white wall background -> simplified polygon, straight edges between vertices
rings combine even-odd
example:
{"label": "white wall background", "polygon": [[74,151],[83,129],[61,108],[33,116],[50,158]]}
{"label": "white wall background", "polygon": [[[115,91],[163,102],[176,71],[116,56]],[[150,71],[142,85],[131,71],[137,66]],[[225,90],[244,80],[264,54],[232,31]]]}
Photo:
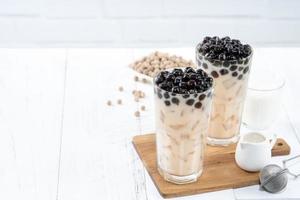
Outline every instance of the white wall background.
{"label": "white wall background", "polygon": [[38,46],[53,47],[118,47],[171,46],[193,46],[206,35],[227,35],[238,38],[258,46],[300,46],[300,0],[0,0],[0,47],[34,47]]}

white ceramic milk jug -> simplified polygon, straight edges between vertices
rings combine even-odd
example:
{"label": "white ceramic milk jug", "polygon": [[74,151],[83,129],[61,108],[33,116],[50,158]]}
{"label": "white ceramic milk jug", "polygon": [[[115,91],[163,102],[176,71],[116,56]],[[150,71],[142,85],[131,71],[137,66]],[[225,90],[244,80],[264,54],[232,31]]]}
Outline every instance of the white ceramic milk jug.
{"label": "white ceramic milk jug", "polygon": [[247,171],[251,171],[252,172],[261,170],[263,167],[270,163],[271,159],[271,150],[274,145],[276,141],[277,137],[275,134],[271,138],[266,136],[268,134],[265,134],[257,132],[251,132],[244,135],[242,135],[237,145],[235,155],[235,159],[238,166],[243,169]]}

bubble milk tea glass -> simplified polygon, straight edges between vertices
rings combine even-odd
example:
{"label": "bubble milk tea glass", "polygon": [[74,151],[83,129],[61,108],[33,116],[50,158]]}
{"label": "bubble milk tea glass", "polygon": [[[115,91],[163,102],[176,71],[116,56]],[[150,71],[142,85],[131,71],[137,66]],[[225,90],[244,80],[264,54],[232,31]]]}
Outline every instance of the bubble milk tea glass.
{"label": "bubble milk tea glass", "polygon": [[213,79],[206,74],[201,68],[196,71],[190,67],[185,68],[179,68],[161,72],[154,78],[155,108],[156,141],[157,155],[157,163],[158,171],[165,180],[177,184],[182,184],[195,182],[202,172],[203,168],[203,159],[206,142],[208,124],[210,113],[212,94],[212,85]]}
{"label": "bubble milk tea glass", "polygon": [[211,145],[221,145],[225,146],[231,143],[237,142],[239,136],[243,107],[245,99],[247,88],[249,72],[253,51],[251,47],[248,44],[244,45],[238,40],[232,39],[228,37],[221,38],[214,36],[216,37],[205,37],[203,41],[196,46],[196,59],[198,67],[203,69],[214,78],[214,90],[212,104],[212,112],[209,124],[207,143]]}

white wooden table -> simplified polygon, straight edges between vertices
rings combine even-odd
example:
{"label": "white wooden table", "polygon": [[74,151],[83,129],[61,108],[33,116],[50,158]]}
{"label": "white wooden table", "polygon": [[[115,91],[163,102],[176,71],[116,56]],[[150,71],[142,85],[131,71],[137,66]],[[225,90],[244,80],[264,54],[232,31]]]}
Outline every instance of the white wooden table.
{"label": "white wooden table", "polygon": [[[153,51],[153,49],[0,49],[0,199],[7,200],[13,199],[46,200],[79,200],[87,199],[91,200],[122,199],[138,200],[142,199],[152,200],[161,198],[138,157],[131,144],[131,139],[134,135],[154,132],[152,96],[152,86],[139,83],[133,81],[134,72],[126,66],[132,61]],[[277,133],[285,138],[292,147],[292,155],[300,154],[300,119],[297,115],[300,111],[300,75],[299,48],[273,48],[271,49],[256,49],[253,67],[258,67],[266,64],[279,71],[286,77],[287,82],[283,97],[283,108],[279,120],[274,128]],[[254,186],[232,190],[227,190],[180,198],[181,199],[300,199],[300,179],[295,181],[290,180],[288,187],[285,191],[279,194],[270,194],[258,190],[258,186]],[[194,48],[182,48],[180,49],[159,49],[193,59],[194,55]],[[137,88],[146,92],[146,98],[137,104],[133,99],[130,91]],[[136,118],[133,113],[142,105],[146,105],[146,111],[141,113],[141,118]],[[106,100],[112,100],[115,106],[109,107],[106,104]],[[117,86],[124,86],[125,92],[118,92]],[[122,98],[123,105],[116,105],[117,98]],[[275,158],[274,162],[280,163],[282,158]]]}

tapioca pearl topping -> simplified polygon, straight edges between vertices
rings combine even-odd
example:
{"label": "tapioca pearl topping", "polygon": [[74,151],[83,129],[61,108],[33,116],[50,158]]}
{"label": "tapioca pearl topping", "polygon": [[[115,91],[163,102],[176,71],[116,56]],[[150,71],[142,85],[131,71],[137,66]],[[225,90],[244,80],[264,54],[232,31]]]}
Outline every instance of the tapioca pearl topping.
{"label": "tapioca pearl topping", "polygon": [[236,65],[232,65],[229,69],[231,70],[229,71],[234,71],[238,68],[237,67]]}
{"label": "tapioca pearl topping", "polygon": [[165,101],[164,102],[166,106],[170,106],[171,105],[170,101],[167,100]]}
{"label": "tapioca pearl topping", "polygon": [[203,63],[199,60],[197,60],[198,67],[199,66],[203,65],[201,64]]}
{"label": "tapioca pearl topping", "polygon": [[234,77],[238,76],[238,72],[233,72],[232,75]]}
{"label": "tapioca pearl topping", "polygon": [[245,69],[244,67],[243,73],[245,74],[249,71],[249,67],[248,65]]}
{"label": "tapioca pearl topping", "polygon": [[168,92],[165,92],[163,96],[164,96],[165,100],[166,99],[170,98],[170,96]]}
{"label": "tapioca pearl topping", "polygon": [[160,99],[163,97],[161,93],[159,91],[157,94]]}
{"label": "tapioca pearl topping", "polygon": [[[194,94],[201,93],[207,90],[212,87],[213,81],[213,79],[207,75],[207,74],[203,69],[199,69],[195,70],[194,69],[190,67],[186,67],[185,69],[177,68],[176,68],[171,71],[164,71],[160,72],[155,78],[154,81],[158,88],[165,90],[166,92],[170,92],[176,94]],[[165,99],[166,98],[167,99],[171,96],[168,94],[164,94]]]}
{"label": "tapioca pearl topping", "polygon": [[198,103],[195,103],[194,107],[195,105],[195,108],[200,109],[202,105],[202,103],[200,102],[196,102]]}
{"label": "tapioca pearl topping", "polygon": [[238,69],[238,71],[242,71],[244,69],[241,65]]}
{"label": "tapioca pearl topping", "polygon": [[244,77],[243,76],[241,73],[238,77],[238,80],[240,80]]}
{"label": "tapioca pearl topping", "polygon": [[207,96],[205,94],[201,94],[198,99],[201,101]]}
{"label": "tapioca pearl topping", "polygon": [[214,61],[214,66],[218,67],[222,64],[221,63],[220,61]]}
{"label": "tapioca pearl topping", "polygon": [[237,61],[233,60],[234,61],[229,61],[230,64],[233,65],[237,64]]}
{"label": "tapioca pearl topping", "polygon": [[180,102],[178,98],[174,97],[171,99],[172,103],[173,103],[177,105],[179,105],[179,101]]}
{"label": "tapioca pearl topping", "polygon": [[203,40],[200,45],[198,51],[205,56],[205,58],[211,59],[224,60],[239,60],[245,58],[246,58],[250,55],[252,51],[250,45],[246,44],[242,44],[239,40],[233,39],[232,40],[229,36],[221,38],[216,36],[212,37],[211,37],[206,36]]}
{"label": "tapioca pearl topping", "polygon": [[218,78],[219,76],[218,72],[216,71],[212,71],[211,74],[213,77],[214,78]]}
{"label": "tapioca pearl topping", "polygon": [[225,67],[229,67],[230,63],[228,61],[224,61],[223,66]]}
{"label": "tapioca pearl topping", "polygon": [[184,97],[182,98],[187,98],[191,95],[188,94],[186,94],[182,96]]}
{"label": "tapioca pearl topping", "polygon": [[188,99],[186,102],[187,105],[192,106],[193,105],[195,100],[193,99]]}
{"label": "tapioca pearl topping", "polygon": [[221,75],[225,75],[229,73],[230,72],[226,69],[221,69],[220,72]]}
{"label": "tapioca pearl topping", "polygon": [[204,69],[208,69],[208,67],[207,63],[203,63],[202,66]]}
{"label": "tapioca pearl topping", "polygon": [[208,92],[206,96],[208,97],[206,98],[211,98],[212,97],[212,93],[210,92]]}

